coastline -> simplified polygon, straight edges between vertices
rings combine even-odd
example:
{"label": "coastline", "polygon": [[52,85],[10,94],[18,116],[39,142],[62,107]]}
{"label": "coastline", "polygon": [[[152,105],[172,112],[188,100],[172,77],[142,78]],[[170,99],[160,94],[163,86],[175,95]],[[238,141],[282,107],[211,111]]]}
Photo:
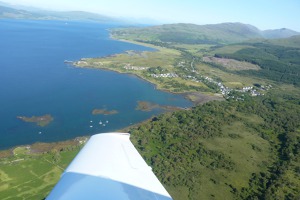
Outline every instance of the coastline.
{"label": "coastline", "polygon": [[[109,36],[110,39],[114,40],[128,43],[135,44],[143,46],[152,48],[158,50],[163,47],[156,46],[152,44],[144,43],[131,40],[121,39],[119,39],[115,37],[110,33]],[[109,29],[108,31],[110,31]]]}
{"label": "coastline", "polygon": [[35,154],[43,154],[49,152],[50,152],[55,149],[55,150],[60,151],[67,147],[77,147],[86,143],[90,136],[83,136],[79,137],[76,137],[72,139],[55,142],[36,142],[32,144],[27,144],[14,146],[7,149],[0,150],[0,159],[12,157],[17,155],[14,151],[19,148],[23,148],[27,149],[27,150],[26,154],[30,155]]}
{"label": "coastline", "polygon": [[[184,98],[194,103],[194,105],[202,104],[212,100],[224,100],[224,98],[222,97],[202,92],[194,92],[196,91],[188,92],[177,92],[169,90],[165,88],[161,85],[146,78],[142,76],[137,73],[135,73],[128,71],[121,71],[120,69],[116,68],[109,67],[105,67],[102,65],[92,66],[94,65],[89,65],[86,61],[95,58],[81,58],[80,60],[69,63],[74,67],[83,68],[87,68],[99,70],[104,70],[116,72],[121,74],[132,75],[153,85],[154,88],[161,91],[184,96]],[[118,39],[114,37],[110,34],[110,39],[139,45],[152,48],[158,51],[160,51],[165,48],[160,47],[150,44],[128,40],[122,39]],[[113,57],[124,54],[125,53],[120,53],[122,54],[117,54],[100,57],[100,59],[104,59]],[[82,65],[80,64],[84,62],[88,64],[84,66]],[[144,51],[147,52],[149,51]]]}
{"label": "coastline", "polygon": [[[157,84],[150,81],[143,77],[138,75],[138,74],[123,72],[120,71],[115,69],[111,69],[103,67],[104,68],[100,67],[87,66],[85,67],[79,66],[73,63],[72,66],[80,68],[86,68],[98,70],[103,70],[112,71],[117,73],[136,77],[153,85],[154,88],[161,91],[166,92],[173,94],[180,95],[184,96],[184,98],[190,101],[195,105],[202,104],[210,101],[217,100],[224,100],[224,98],[220,96],[214,96],[210,95],[200,92],[176,92],[168,90],[164,88],[159,87]],[[109,56],[105,57],[102,58],[108,58]],[[190,97],[193,96],[194,98]]]}
{"label": "coastline", "polygon": [[[50,152],[54,150],[61,151],[65,148],[68,147],[78,147],[84,145],[89,139],[92,135],[89,135],[91,136],[84,136],[76,137],[71,139],[54,142],[37,142],[30,144],[18,145],[11,147],[7,149],[0,150],[0,159],[9,158],[17,155],[15,152],[15,150],[20,148],[24,148],[29,150],[25,153],[29,155],[38,154],[42,154]],[[139,122],[117,130],[111,131],[109,132],[129,132],[130,128],[138,126],[141,124],[148,122],[152,120],[153,116],[150,118]],[[94,133],[93,135],[98,134],[105,133],[105,132]]]}
{"label": "coastline", "polygon": [[[84,67],[76,65],[75,65],[73,61],[72,63],[68,62],[68,64],[72,64],[73,67],[96,69],[112,71],[122,74],[124,74],[132,76],[132,75],[140,79],[145,81],[150,84],[152,84],[155,89],[174,94],[181,95],[186,99],[190,100],[195,105],[206,103],[206,102],[214,100],[223,100],[225,99],[219,97],[206,94],[199,92],[177,92],[171,91],[161,87],[155,83],[150,81],[147,79],[134,73],[127,72],[123,72],[116,69],[103,68],[99,67],[87,66]],[[47,142],[43,143],[37,142],[32,144],[24,145],[19,145],[11,147],[11,148],[0,150],[0,158],[2,158],[2,155],[11,156],[13,156],[13,150],[19,147],[29,146],[30,147],[34,146],[35,147],[39,146],[35,152],[40,152],[38,151],[44,152],[40,150],[45,148],[43,147],[47,146],[53,146],[53,148],[56,148],[61,145],[67,143],[72,143],[72,141],[77,141],[78,136],[75,138],[63,141],[53,142]],[[158,51],[159,51],[163,48],[148,44],[127,40],[110,37],[111,39],[129,43],[136,44],[152,48],[157,50]],[[115,130],[117,131],[121,131],[128,130],[131,128],[129,127],[137,126],[140,124],[144,123],[152,119],[152,117],[148,119],[138,123],[130,125],[130,126],[122,128],[121,130]],[[81,137],[87,140],[90,136],[85,136]],[[102,58],[107,58],[112,56],[113,55],[109,55]],[[49,151],[52,149],[47,149],[43,151]]]}

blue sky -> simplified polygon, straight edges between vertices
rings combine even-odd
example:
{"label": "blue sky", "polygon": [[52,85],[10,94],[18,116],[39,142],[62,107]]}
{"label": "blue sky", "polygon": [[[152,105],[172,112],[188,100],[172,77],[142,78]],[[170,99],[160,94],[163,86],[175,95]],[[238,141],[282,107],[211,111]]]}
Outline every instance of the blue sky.
{"label": "blue sky", "polygon": [[268,29],[289,28],[300,32],[300,0],[204,0],[130,0],[0,0],[7,3],[38,7],[46,9],[63,11],[66,10],[79,10],[92,12],[105,15],[138,19],[141,18],[148,18],[159,21],[163,23],[180,23],[178,22],[201,24],[212,24],[226,22],[240,22],[253,25],[263,30]]}

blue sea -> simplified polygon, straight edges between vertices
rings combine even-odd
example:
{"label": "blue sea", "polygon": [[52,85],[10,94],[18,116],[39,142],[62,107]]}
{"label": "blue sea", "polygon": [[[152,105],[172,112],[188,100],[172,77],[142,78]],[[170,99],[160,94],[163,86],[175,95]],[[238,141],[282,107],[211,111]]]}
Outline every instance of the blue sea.
{"label": "blue sea", "polygon": [[[37,142],[48,142],[59,141],[92,134],[117,130],[142,121],[164,112],[161,108],[148,112],[136,110],[137,101],[146,101],[162,105],[167,105],[183,107],[189,107],[193,104],[182,96],[164,92],[158,90],[151,84],[131,75],[126,75],[104,70],[86,69],[76,68],[65,63],[65,59],[75,61],[87,57],[101,57],[130,50],[142,51],[154,49],[110,39],[108,29],[117,26],[104,24],[85,22],[81,22],[13,20],[0,20],[0,145],[0,149],[6,149],[17,145],[30,144]],[[21,121],[17,116],[41,116],[49,113],[54,119],[48,126],[40,127],[33,123]],[[92,109],[118,110],[118,114],[110,115],[92,115]]]}

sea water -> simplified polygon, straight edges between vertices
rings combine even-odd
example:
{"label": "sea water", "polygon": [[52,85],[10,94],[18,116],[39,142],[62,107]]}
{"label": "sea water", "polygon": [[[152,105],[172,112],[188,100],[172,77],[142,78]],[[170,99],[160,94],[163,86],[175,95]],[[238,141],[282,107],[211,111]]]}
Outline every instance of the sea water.
{"label": "sea water", "polygon": [[[163,112],[163,109],[155,109],[149,112],[136,110],[138,101],[145,101],[157,104],[184,107],[188,107],[193,104],[181,96],[156,90],[153,85],[134,76],[121,74],[105,70],[88,69],[76,68],[65,63],[65,60],[75,61],[85,57],[101,57],[123,52],[127,50],[146,51],[153,51],[150,48],[110,39],[107,29],[117,26],[112,25],[87,22],[61,21],[2,20],[1,20],[0,22],[0,150],[18,145],[29,144],[36,142],[49,142],[65,140],[79,136],[90,135],[103,132],[114,131],[142,121]],[[17,118],[17,116],[42,116],[49,113],[54,119],[49,125],[41,127],[34,123],[25,122]],[[117,110],[118,113],[111,115],[92,115],[93,109]]]}

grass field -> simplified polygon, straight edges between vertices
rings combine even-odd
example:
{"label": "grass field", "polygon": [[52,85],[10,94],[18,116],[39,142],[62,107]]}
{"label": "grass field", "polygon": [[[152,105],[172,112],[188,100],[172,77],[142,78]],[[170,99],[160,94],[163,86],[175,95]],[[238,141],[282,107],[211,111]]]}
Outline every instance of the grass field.
{"label": "grass field", "polygon": [[193,54],[198,55],[202,55],[204,53],[208,52],[213,45],[205,44],[173,44],[172,47],[183,49]]}
{"label": "grass field", "polygon": [[25,147],[21,146],[23,147],[18,147],[13,150],[13,155],[0,159],[0,199],[4,200],[27,199],[34,199],[41,200],[45,198],[59,180],[60,176],[64,170],[79,151],[79,148],[74,148],[71,150],[64,151],[60,151],[53,149],[49,152],[38,153],[34,153],[30,152],[29,146]]}
{"label": "grass field", "polygon": [[209,62],[221,65],[222,66],[229,70],[235,71],[248,70],[258,70],[261,68],[257,65],[255,65],[251,63],[247,62],[243,62],[232,59],[221,58],[211,57],[203,57],[203,59],[205,62]]}
{"label": "grass field", "polygon": [[[217,183],[219,190],[219,192],[214,194],[217,199],[231,199],[233,198],[232,194],[228,188],[229,183],[236,189],[240,190],[244,187],[248,187],[248,181],[251,177],[251,174],[263,171],[268,171],[263,162],[267,163],[271,162],[270,157],[271,153],[269,144],[255,133],[247,130],[248,129],[238,122],[230,126],[224,127],[222,131],[226,137],[219,137],[203,141],[203,145],[208,149],[214,151],[218,151],[223,153],[229,157],[235,164],[235,170],[230,171],[214,170],[208,170],[208,172],[204,174],[202,183],[207,183],[202,185],[202,191],[198,194],[204,198],[202,199],[208,199],[209,195],[213,188],[215,188]],[[239,138],[230,138],[229,134],[234,135]],[[214,178],[214,181],[210,180]],[[220,192],[221,188],[222,192]]]}
{"label": "grass field", "polygon": [[201,63],[196,65],[196,69],[202,74],[209,77],[221,79],[224,85],[230,88],[241,88],[247,86],[251,86],[255,83],[258,83],[263,85],[272,84],[270,83],[275,84],[271,81],[254,77],[244,76],[226,72],[220,69],[212,67],[204,63]]}

